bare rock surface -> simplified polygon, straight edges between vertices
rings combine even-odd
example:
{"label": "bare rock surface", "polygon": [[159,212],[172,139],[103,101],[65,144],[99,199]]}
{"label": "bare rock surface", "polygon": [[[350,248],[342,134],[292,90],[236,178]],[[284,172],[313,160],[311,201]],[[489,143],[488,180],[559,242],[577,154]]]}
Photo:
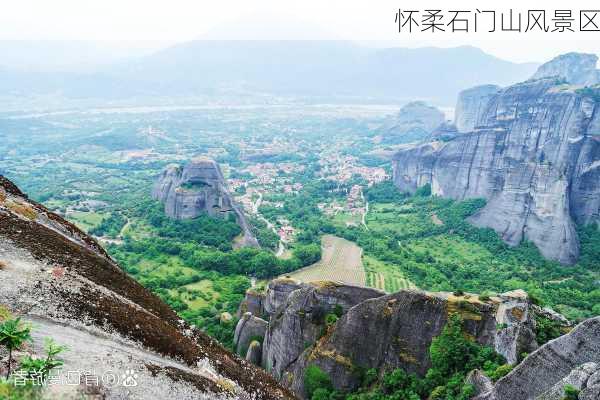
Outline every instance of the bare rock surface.
{"label": "bare rock surface", "polygon": [[534,75],[532,79],[539,79],[553,77],[563,79],[569,83],[575,85],[588,86],[592,86],[600,83],[600,71],[596,69],[598,58],[595,54],[589,54],[572,52],[566,54],[560,55],[548,62],[540,66]]}
{"label": "bare rock surface", "polygon": [[494,228],[507,244],[516,245],[525,240],[533,242],[545,257],[566,264],[574,264],[579,256],[579,241],[575,227],[577,223],[589,223],[600,219],[600,98],[593,89],[587,92],[558,84],[555,78],[545,78],[513,85],[492,96],[478,117],[474,131],[461,134],[448,141],[437,141],[404,148],[396,154],[393,161],[394,181],[400,190],[411,192],[426,184],[431,184],[433,194],[460,200],[471,198],[483,198],[487,200],[486,206],[469,220],[475,225]]}
{"label": "bare rock surface", "polygon": [[496,85],[481,85],[460,92],[455,109],[455,123],[456,127],[459,132],[469,132],[474,131],[476,126],[478,126],[479,121],[485,110],[489,100],[502,89]]}
{"label": "bare rock surface", "polygon": [[596,399],[600,389],[600,316],[586,320],[578,325],[569,333],[547,343],[524,359],[515,369],[497,382],[491,391],[478,395],[475,400],[549,400],[560,399],[566,384],[570,384],[581,390],[580,398],[586,399]]}
{"label": "bare rock surface", "polygon": [[258,339],[262,342],[265,336],[268,326],[268,322],[247,312],[241,317],[236,326],[234,337],[234,344],[236,351],[240,356],[245,357],[250,345],[252,341],[256,341]]}

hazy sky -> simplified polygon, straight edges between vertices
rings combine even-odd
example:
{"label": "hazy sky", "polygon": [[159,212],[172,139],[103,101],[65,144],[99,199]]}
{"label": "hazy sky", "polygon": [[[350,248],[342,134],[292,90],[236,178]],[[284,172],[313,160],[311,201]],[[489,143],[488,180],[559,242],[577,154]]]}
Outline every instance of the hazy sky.
{"label": "hazy sky", "polygon": [[[534,34],[499,32],[495,34],[429,33],[398,34],[394,19],[398,8],[419,10],[440,8],[444,10],[494,10],[499,14],[513,8],[527,14],[527,8],[546,8],[549,21],[556,9],[571,8],[578,18],[579,9],[600,9],[598,1],[579,0],[566,2],[509,0],[495,1],[448,0],[444,1],[338,0],[109,0],[6,0],[0,9],[0,40],[91,40],[114,41],[111,46],[130,47],[159,47],[175,42],[206,38],[217,39],[344,39],[396,46],[413,47],[425,45],[445,47],[469,44],[479,47],[492,54],[514,61],[543,61],[565,51],[582,51],[600,53],[600,32],[583,34],[579,32],[571,34],[544,33]],[[596,20],[600,26],[600,14]]]}

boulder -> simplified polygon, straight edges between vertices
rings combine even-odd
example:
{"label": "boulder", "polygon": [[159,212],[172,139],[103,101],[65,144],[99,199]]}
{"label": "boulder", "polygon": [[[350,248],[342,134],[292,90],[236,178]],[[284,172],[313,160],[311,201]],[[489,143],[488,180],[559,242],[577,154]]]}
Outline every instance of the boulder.
{"label": "boulder", "polygon": [[491,380],[483,373],[479,370],[472,370],[467,376],[465,382],[473,386],[475,390],[475,395],[479,395],[483,393],[487,393],[493,389],[493,384]]}
{"label": "boulder", "polygon": [[304,285],[299,281],[289,278],[278,278],[269,282],[266,295],[265,297],[264,306],[266,313],[273,314],[285,303],[290,293],[297,289],[301,288]]}

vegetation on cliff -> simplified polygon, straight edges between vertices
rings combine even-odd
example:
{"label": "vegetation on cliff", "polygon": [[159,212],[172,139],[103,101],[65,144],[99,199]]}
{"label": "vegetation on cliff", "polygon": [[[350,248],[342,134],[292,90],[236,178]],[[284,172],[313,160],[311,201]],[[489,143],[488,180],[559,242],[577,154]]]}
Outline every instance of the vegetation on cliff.
{"label": "vegetation on cliff", "polygon": [[334,391],[326,374],[315,366],[308,366],[305,376],[305,387],[309,400],[383,400],[387,399],[410,400],[418,400],[426,398],[433,400],[468,400],[474,393],[474,388],[470,385],[465,383],[466,374],[474,369],[482,369],[488,376],[498,379],[509,371],[502,357],[491,348],[479,345],[467,337],[462,330],[462,321],[458,315],[453,315],[440,335],[433,340],[429,349],[429,354],[432,364],[425,377],[421,378],[413,374],[407,374],[402,368],[380,374],[374,369],[363,372],[363,386],[354,393],[342,393]]}

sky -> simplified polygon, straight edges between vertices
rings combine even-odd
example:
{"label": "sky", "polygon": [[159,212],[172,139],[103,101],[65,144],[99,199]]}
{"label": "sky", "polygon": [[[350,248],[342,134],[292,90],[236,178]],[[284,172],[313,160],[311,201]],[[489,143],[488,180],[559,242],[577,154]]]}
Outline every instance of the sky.
{"label": "sky", "polygon": [[[423,46],[452,47],[471,44],[499,57],[516,62],[544,61],[566,51],[580,51],[600,54],[600,32],[550,33],[521,33],[497,32],[492,34],[455,32],[428,32],[398,33],[398,28],[394,21],[398,9],[409,10],[440,9],[446,12],[453,10],[474,10],[495,10],[498,16],[512,8],[528,15],[523,1],[509,0],[498,1],[446,0],[395,1],[390,0],[199,0],[9,0],[0,5],[0,40],[60,40],[101,41],[116,52],[126,49],[153,50],[175,43],[198,39],[271,39],[275,40],[308,39],[318,40],[325,39],[351,40],[374,46],[418,47]],[[526,7],[532,9],[546,8],[549,21],[556,9],[571,9],[578,18],[580,9],[600,9],[599,1],[573,0],[568,2],[529,0]],[[596,21],[600,26],[600,13]]]}

